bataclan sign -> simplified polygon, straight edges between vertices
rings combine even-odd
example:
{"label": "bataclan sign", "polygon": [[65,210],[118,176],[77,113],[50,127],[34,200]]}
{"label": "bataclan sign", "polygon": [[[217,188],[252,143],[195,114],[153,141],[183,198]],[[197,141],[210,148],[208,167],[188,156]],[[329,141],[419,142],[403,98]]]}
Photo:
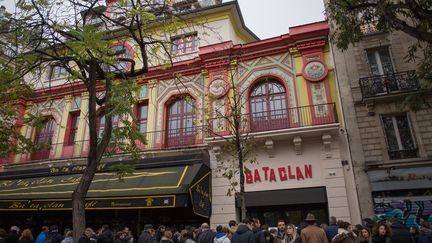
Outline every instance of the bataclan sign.
{"label": "bataclan sign", "polygon": [[306,164],[303,166],[291,166],[289,165],[284,167],[272,168],[266,166],[252,170],[248,170],[245,174],[247,184],[259,183],[265,181],[274,182],[292,180],[303,180],[312,178],[312,164]]}

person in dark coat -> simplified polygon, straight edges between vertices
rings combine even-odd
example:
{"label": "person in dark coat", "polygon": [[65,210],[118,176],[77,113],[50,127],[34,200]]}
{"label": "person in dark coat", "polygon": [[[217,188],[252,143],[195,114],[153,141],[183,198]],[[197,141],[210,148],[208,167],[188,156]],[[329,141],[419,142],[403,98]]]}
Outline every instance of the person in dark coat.
{"label": "person in dark coat", "polygon": [[391,225],[391,230],[392,234],[391,239],[392,239],[392,243],[408,243],[412,242],[410,233],[408,228],[395,218],[392,218],[388,220]]}
{"label": "person in dark coat", "polygon": [[382,222],[374,226],[372,238],[372,243],[392,243],[391,234],[392,236],[391,230],[389,226]]}
{"label": "person in dark coat", "polygon": [[154,243],[155,241],[155,231],[153,225],[149,224],[146,224],[144,227],[144,229],[141,234],[138,240],[138,243]]}
{"label": "person in dark coat", "polygon": [[231,243],[255,243],[255,236],[252,230],[253,223],[252,219],[246,217],[238,227],[232,238]]}
{"label": "person in dark coat", "polygon": [[19,239],[19,231],[20,229],[16,226],[12,226],[10,229],[9,233],[5,239],[5,242],[8,243],[17,243]]}
{"label": "person in dark coat", "polygon": [[110,228],[109,225],[105,224],[103,225],[102,226],[101,233],[98,238],[97,243],[113,243],[113,239],[114,237],[113,233]]}
{"label": "person in dark coat", "polygon": [[255,242],[258,243],[266,243],[266,242],[263,231],[262,232],[261,227],[260,220],[256,218],[251,219],[253,220],[252,230],[254,234],[255,238]]}
{"label": "person in dark coat", "polygon": [[160,225],[157,230],[155,234],[156,241],[159,243],[165,232],[166,231],[166,227],[164,225]]}
{"label": "person in dark coat", "polygon": [[196,243],[213,243],[215,235],[215,234],[212,230],[211,231],[209,226],[207,223],[203,223],[200,228],[200,230],[198,234]]}
{"label": "person in dark coat", "polygon": [[49,232],[46,238],[45,243],[61,243],[64,238],[59,232],[59,229],[57,225],[53,225],[49,227]]}
{"label": "person in dark coat", "polygon": [[329,224],[326,230],[325,231],[328,241],[329,242],[331,242],[334,237],[338,234],[338,229],[339,227],[337,223],[336,217],[332,216],[330,219]]}

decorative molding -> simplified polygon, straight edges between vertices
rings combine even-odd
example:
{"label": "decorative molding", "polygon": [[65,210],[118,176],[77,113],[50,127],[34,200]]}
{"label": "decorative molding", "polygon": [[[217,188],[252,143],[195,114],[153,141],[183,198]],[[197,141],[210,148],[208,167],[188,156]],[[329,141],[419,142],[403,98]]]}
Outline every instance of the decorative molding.
{"label": "decorative molding", "polygon": [[275,156],[274,147],[274,141],[272,139],[269,139],[265,140],[265,141],[264,145],[269,157],[272,158],[276,157]]}
{"label": "decorative molding", "polygon": [[72,100],[72,95],[66,95],[64,98],[66,103],[69,102],[73,101]]}
{"label": "decorative molding", "polygon": [[301,55],[298,49],[296,48],[289,48],[289,50],[290,54],[294,57],[297,57],[301,56]]}
{"label": "decorative molding", "polygon": [[322,40],[313,41],[309,41],[301,43],[297,43],[296,46],[299,51],[302,52],[312,49],[322,49],[325,47],[326,43],[326,39],[320,39]]}
{"label": "decorative molding", "polygon": [[88,99],[89,95],[89,92],[83,92],[81,95],[83,99]]}
{"label": "decorative molding", "polygon": [[209,73],[207,69],[202,69],[201,72],[202,77],[204,78],[208,77]]}
{"label": "decorative molding", "polygon": [[156,87],[158,82],[158,80],[154,79],[153,79],[148,82],[149,86],[150,89],[151,87],[151,89]]}
{"label": "decorative molding", "polygon": [[332,140],[331,142],[332,136],[329,134],[324,134],[322,137],[323,145],[326,159],[327,158],[331,158],[332,156],[331,148],[331,144]]}
{"label": "decorative molding", "polygon": [[294,148],[296,155],[301,155],[302,153],[302,138],[299,136],[295,136],[293,139]]}

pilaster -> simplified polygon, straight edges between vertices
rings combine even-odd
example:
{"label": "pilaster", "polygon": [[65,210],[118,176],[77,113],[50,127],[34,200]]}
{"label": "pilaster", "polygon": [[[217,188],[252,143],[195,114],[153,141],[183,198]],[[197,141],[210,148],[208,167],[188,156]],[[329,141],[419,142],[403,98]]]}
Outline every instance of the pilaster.
{"label": "pilaster", "polygon": [[158,122],[157,109],[157,94],[158,80],[150,80],[148,84],[148,111],[147,118],[148,116],[147,122],[148,120],[147,129],[147,134],[146,141],[147,143],[146,147],[151,148],[155,147],[154,146],[155,136],[160,136],[161,133],[156,133],[155,128],[156,130],[156,122]]}
{"label": "pilaster", "polygon": [[75,140],[76,141],[74,149],[74,156],[78,156],[77,157],[81,156],[81,151],[87,151],[87,147],[88,141],[84,141],[84,140],[88,140],[87,132],[88,128],[87,124],[88,108],[89,98],[89,94],[88,92],[84,92],[81,96],[80,115],[79,120],[78,129]]}
{"label": "pilaster", "polygon": [[[20,131],[21,135],[25,137],[26,138],[31,139],[33,134],[32,133],[32,127],[25,123],[24,123]],[[30,111],[33,105],[33,103],[31,102],[27,102],[26,104],[25,113],[23,117],[23,120],[25,120],[28,118],[28,114]],[[19,162],[23,160],[25,158],[26,154],[17,154],[14,159],[14,162]]]}
{"label": "pilaster", "polygon": [[67,124],[69,113],[71,109],[72,100],[72,96],[71,95],[67,95],[66,97],[65,95],[65,104],[60,123],[59,132],[59,138],[57,141],[61,142],[57,144],[56,143],[55,152],[55,158],[61,158],[63,150],[65,133],[66,133]]}

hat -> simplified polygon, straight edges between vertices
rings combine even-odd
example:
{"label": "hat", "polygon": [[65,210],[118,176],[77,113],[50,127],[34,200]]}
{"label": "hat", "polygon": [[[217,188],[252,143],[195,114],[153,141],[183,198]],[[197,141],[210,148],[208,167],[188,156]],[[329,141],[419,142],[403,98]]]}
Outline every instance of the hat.
{"label": "hat", "polygon": [[154,228],[152,224],[146,224],[145,223],[144,230],[154,229]]}
{"label": "hat", "polygon": [[305,219],[306,222],[309,222],[316,221],[315,217],[312,213],[308,213],[306,218]]}

